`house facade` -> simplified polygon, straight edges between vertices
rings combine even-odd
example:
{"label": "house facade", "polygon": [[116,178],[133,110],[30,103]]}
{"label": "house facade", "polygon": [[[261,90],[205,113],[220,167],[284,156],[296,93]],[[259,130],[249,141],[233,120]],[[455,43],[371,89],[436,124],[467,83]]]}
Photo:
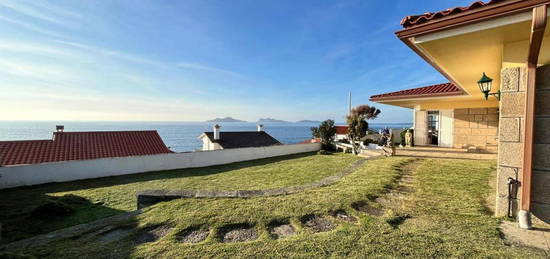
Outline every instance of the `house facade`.
{"label": "house facade", "polygon": [[498,153],[496,216],[504,216],[510,214],[517,217],[522,228],[531,228],[531,218],[542,225],[550,222],[550,29],[547,25],[550,0],[493,0],[486,2],[477,2],[465,7],[457,7],[437,12],[405,17],[401,22],[403,29],[395,33],[399,39],[450,81],[446,83],[371,96],[371,101],[413,109],[414,118],[414,144],[467,149],[472,152]]}

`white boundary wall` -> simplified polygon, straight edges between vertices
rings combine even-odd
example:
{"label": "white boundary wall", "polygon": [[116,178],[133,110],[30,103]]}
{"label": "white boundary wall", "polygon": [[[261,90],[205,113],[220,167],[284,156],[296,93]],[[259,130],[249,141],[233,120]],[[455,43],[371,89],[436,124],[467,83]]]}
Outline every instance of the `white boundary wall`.
{"label": "white boundary wall", "polygon": [[284,145],[264,147],[231,149],[211,151],[166,154],[98,159],[45,163],[4,167],[0,167],[0,189],[56,182],[62,182],[85,179],[130,174],[176,169],[203,167],[264,158],[308,152],[318,151],[321,147],[319,143],[303,144]]}

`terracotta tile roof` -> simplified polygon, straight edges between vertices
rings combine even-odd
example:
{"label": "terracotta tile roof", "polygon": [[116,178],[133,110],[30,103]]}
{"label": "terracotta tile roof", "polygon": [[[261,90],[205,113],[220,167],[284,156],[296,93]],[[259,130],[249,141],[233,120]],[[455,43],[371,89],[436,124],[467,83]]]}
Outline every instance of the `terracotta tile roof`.
{"label": "terracotta tile roof", "polygon": [[173,153],[166,146],[156,131],[98,131],[96,132],[55,132],[52,140],[5,141],[0,141],[0,166],[41,163],[74,160],[83,160],[103,158],[148,155],[167,153]]}
{"label": "terracotta tile roof", "polygon": [[426,23],[430,21],[435,20],[452,15],[464,12],[481,8],[505,1],[507,0],[491,0],[487,2],[479,1],[474,2],[468,6],[464,7],[459,7],[449,8],[449,9],[436,12],[428,12],[423,14],[407,16],[401,20],[401,25],[405,28],[407,28]]}
{"label": "terracotta tile roof", "polygon": [[213,143],[217,143],[225,149],[234,148],[254,147],[258,147],[278,145],[283,145],[278,140],[274,138],[265,131],[243,131],[225,132],[221,131],[219,140],[214,140],[213,132],[203,132]]}
{"label": "terracotta tile roof", "polygon": [[348,133],[348,126],[336,126],[336,134],[338,134],[347,135]]}
{"label": "terracotta tile roof", "polygon": [[446,83],[440,84],[427,86],[423,87],[404,90],[393,92],[370,96],[370,101],[375,101],[392,100],[401,99],[420,98],[440,96],[445,96],[462,95],[464,92],[460,89],[453,83]]}
{"label": "terracotta tile roof", "polygon": [[319,143],[321,142],[320,138],[315,138],[311,139],[308,139],[303,141],[297,144],[306,144],[315,143]]}

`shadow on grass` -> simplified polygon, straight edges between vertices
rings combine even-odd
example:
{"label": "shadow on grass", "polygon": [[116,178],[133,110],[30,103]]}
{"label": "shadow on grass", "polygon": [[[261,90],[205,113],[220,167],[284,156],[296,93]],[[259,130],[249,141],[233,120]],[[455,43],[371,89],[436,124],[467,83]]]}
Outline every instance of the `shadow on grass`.
{"label": "shadow on grass", "polygon": [[[291,159],[297,159],[313,155],[314,153],[297,154],[221,165],[200,168],[180,169],[100,178],[60,183],[52,183],[33,186],[12,188],[0,191],[0,223],[2,223],[2,242],[5,243],[14,241],[66,227],[89,222],[98,219],[114,215],[125,211],[107,207],[100,203],[93,203],[85,198],[73,195],[63,202],[63,198],[47,195],[51,193],[73,191],[85,189],[107,187],[119,185],[158,180],[191,177],[212,175],[254,166],[259,166]],[[53,210],[57,211],[49,219],[37,218],[37,214],[42,214],[35,210],[42,210],[46,211]],[[64,212],[71,209],[71,212]]]}

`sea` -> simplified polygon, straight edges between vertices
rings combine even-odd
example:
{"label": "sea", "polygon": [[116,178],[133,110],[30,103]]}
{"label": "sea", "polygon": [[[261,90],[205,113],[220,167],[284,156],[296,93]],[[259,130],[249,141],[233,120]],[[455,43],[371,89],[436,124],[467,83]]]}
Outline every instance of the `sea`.
{"label": "sea", "polygon": [[[210,122],[125,122],[103,121],[0,121],[0,141],[11,140],[26,140],[51,139],[56,125],[65,125],[65,131],[113,131],[136,130],[157,130],[162,139],[171,150],[177,152],[186,152],[198,150],[202,147],[202,142],[197,138],[202,132],[211,131],[214,123]],[[311,132],[310,128],[319,125],[316,123],[264,123],[264,130],[284,144],[295,144],[311,138]],[[221,125],[221,131],[255,131],[257,123],[242,123],[217,123]],[[408,128],[412,126],[412,123],[375,123],[369,122],[369,128],[376,131],[385,127],[392,128]],[[342,122],[338,125],[345,125]]]}

